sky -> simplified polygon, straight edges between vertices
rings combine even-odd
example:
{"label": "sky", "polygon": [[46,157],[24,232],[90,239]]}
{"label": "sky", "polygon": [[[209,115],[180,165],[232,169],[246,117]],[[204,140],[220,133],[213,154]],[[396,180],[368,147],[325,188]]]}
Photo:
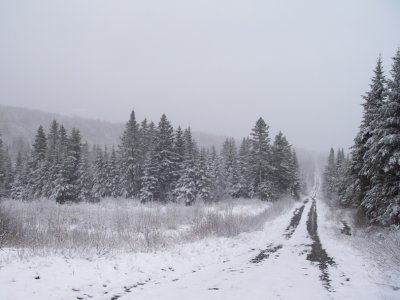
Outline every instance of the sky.
{"label": "sky", "polygon": [[400,0],[336,0],[332,1],[264,0],[144,0],[70,0],[66,1],[50,0],[0,0],[0,104],[24,107],[69,115],[119,122],[127,122],[131,109],[135,110],[138,119],[148,118],[157,122],[164,112],[174,125],[191,126],[193,130],[240,138],[249,134],[257,119],[262,116],[270,128],[271,136],[281,130],[295,147],[327,152],[330,147],[350,147],[361,119],[361,96],[367,91],[378,54],[382,55],[386,71],[390,70],[392,58],[400,44]]}

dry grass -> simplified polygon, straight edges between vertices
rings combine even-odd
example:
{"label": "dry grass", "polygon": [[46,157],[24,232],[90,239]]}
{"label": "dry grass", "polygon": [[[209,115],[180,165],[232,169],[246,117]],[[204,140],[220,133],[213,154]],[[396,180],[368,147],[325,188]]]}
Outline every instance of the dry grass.
{"label": "dry grass", "polygon": [[40,255],[59,254],[69,257],[87,257],[108,255],[117,251],[131,252],[150,251],[178,243],[193,241],[212,236],[232,237],[244,232],[260,230],[265,222],[293,204],[292,200],[283,200],[272,204],[253,200],[228,200],[213,204],[198,203],[189,207],[173,203],[164,205],[156,203],[141,204],[137,201],[122,199],[108,199],[96,204],[84,203],[64,205],[57,204],[52,201],[43,199],[29,202],[10,200],[5,200],[0,203],[0,247],[16,248],[24,255]]}

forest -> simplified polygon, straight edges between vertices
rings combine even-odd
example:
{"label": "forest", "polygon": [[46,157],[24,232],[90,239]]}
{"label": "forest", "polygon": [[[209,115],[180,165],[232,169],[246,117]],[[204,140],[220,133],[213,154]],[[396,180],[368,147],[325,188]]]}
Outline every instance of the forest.
{"label": "forest", "polygon": [[334,199],[340,206],[357,208],[359,213],[367,218],[370,223],[383,226],[394,225],[400,225],[400,98],[400,48],[394,56],[390,77],[386,77],[380,56],[378,59],[371,82],[369,91],[363,97],[363,114],[360,126],[349,156],[346,158],[343,149],[338,151],[336,157],[333,149],[331,149],[324,175],[324,193],[330,199]]}
{"label": "forest", "polygon": [[109,149],[99,145],[90,145],[84,142],[79,130],[74,128],[68,133],[63,125],[54,120],[46,133],[42,125],[38,128],[33,145],[28,153],[19,152],[15,162],[11,160],[11,155],[0,139],[0,197],[27,200],[43,198],[51,199],[61,204],[69,202],[96,202],[106,197],[138,199],[142,202],[156,201],[161,203],[174,202],[190,204],[197,200],[211,202],[229,198],[258,198],[262,200],[274,201],[286,195],[290,195],[296,198],[300,196],[301,184],[299,167],[295,151],[283,134],[279,132],[272,143],[269,134],[269,127],[262,118],[257,121],[249,137],[243,138],[238,150],[234,138],[227,138],[219,154],[213,146],[211,149],[199,148],[192,136],[190,128],[173,127],[164,113],[157,125],[145,119],[138,124],[133,110],[119,144]]}

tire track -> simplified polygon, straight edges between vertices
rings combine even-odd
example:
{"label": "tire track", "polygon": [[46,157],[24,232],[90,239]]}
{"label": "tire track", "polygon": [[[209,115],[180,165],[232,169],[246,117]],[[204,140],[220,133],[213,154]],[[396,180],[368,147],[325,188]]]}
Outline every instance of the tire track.
{"label": "tire track", "polygon": [[328,268],[330,266],[336,265],[334,259],[328,255],[326,251],[322,246],[318,233],[317,214],[316,203],[314,198],[308,215],[307,226],[307,230],[310,237],[312,241],[311,248],[311,252],[308,254],[306,259],[312,262],[317,264],[321,272],[320,278],[324,286],[328,291],[332,292],[334,291],[331,285],[331,280],[329,275]]}

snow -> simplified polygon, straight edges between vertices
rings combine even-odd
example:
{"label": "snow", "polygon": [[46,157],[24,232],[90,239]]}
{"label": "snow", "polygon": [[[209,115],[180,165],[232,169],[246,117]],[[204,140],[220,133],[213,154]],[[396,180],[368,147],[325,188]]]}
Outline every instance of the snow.
{"label": "snow", "polygon": [[[330,292],[321,282],[319,268],[306,259],[312,242],[308,235],[306,223],[312,203],[310,198],[305,206],[301,219],[291,238],[287,239],[284,235],[296,208],[303,206],[302,202],[297,202],[294,208],[267,222],[263,230],[249,233],[243,233],[233,238],[221,238],[211,237],[195,242],[174,246],[163,251],[148,253],[132,253],[118,254],[112,257],[101,257],[89,259],[69,259],[61,256],[41,257],[34,257],[27,260],[13,260],[3,264],[0,270],[0,300],[28,299],[112,299],[115,295],[122,299],[175,299],[272,299],[399,299],[400,293],[389,286],[375,264],[352,245],[352,237],[338,234],[340,226],[329,216],[329,208],[317,198],[318,228],[321,241],[329,256],[334,258],[336,265],[328,268],[331,287]],[[268,257],[258,263],[250,263],[262,250],[280,245],[282,247]],[[14,251],[9,249],[1,252],[0,259],[5,259],[7,255],[19,255]],[[250,208],[242,208],[243,213]]]}

